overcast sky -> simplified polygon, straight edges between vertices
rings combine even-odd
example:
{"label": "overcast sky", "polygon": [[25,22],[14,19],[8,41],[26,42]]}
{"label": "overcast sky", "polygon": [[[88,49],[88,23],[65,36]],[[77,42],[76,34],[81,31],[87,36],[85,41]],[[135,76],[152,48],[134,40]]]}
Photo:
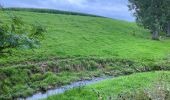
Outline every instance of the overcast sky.
{"label": "overcast sky", "polygon": [[134,17],[132,16],[131,12],[129,12],[127,5],[128,4],[128,0],[0,0],[0,4],[1,4],[5,7],[21,7],[38,8],[46,8],[62,10],[71,11],[81,12],[86,13],[99,15],[116,19],[131,21],[134,21]]}

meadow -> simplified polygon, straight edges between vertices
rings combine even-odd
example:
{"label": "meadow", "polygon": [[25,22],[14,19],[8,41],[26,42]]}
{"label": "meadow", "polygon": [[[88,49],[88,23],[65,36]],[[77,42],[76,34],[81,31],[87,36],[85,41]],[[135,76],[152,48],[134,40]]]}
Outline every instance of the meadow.
{"label": "meadow", "polygon": [[[136,23],[93,16],[82,15],[62,14],[57,14],[45,12],[41,13],[37,11],[38,12],[24,11],[14,11],[8,10],[6,11],[21,17],[27,24],[38,22],[48,29],[47,30],[39,48],[31,50],[13,49],[10,55],[6,54],[0,56],[0,99],[8,99],[20,97],[26,97],[38,91],[43,91],[79,80],[90,79],[93,77],[98,77],[104,75],[118,76],[127,75],[137,72],[153,71],[158,70],[169,70],[170,68],[169,53],[170,55],[170,39],[165,37],[161,37],[160,41],[154,41],[150,39],[150,35],[149,31],[143,28],[136,25]],[[2,18],[6,23],[10,22],[7,15],[1,12],[0,18]]]}

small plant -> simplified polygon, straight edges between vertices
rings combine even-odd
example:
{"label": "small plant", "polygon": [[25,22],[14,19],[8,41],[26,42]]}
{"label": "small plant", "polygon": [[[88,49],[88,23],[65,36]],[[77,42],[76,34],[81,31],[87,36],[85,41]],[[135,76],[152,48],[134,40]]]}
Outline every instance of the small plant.
{"label": "small plant", "polygon": [[[35,23],[31,25],[26,24],[22,19],[22,18],[12,14],[8,14],[10,21],[10,23],[5,22],[1,20],[0,21],[0,40],[1,38],[0,45],[0,54],[7,53],[13,48],[33,48],[38,46],[40,42],[40,41],[43,37],[43,33],[46,31],[44,27],[38,23]],[[5,13],[4,10],[3,13]]]}
{"label": "small plant", "polygon": [[105,98],[105,94],[102,92],[98,90],[94,89],[91,90],[97,95],[98,100],[103,100]]}

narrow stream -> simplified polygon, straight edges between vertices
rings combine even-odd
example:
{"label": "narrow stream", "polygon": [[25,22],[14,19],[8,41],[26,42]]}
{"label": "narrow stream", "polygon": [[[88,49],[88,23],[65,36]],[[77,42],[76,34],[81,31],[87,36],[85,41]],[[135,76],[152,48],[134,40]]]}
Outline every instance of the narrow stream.
{"label": "narrow stream", "polygon": [[61,87],[50,90],[49,90],[45,93],[39,93],[35,94],[32,96],[28,97],[24,99],[19,98],[21,99],[18,100],[35,100],[44,99],[50,96],[64,93],[65,91],[70,90],[74,88],[78,88],[79,87],[88,85],[97,83],[101,81],[113,78],[114,77],[109,76],[111,77],[106,77],[94,78],[91,80],[87,80],[75,82],[70,84],[71,85],[66,85]]}

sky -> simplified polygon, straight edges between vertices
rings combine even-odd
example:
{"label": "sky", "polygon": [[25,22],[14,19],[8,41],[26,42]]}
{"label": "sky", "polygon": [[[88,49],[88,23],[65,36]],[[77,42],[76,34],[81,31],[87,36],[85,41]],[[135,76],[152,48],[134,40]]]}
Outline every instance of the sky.
{"label": "sky", "polygon": [[131,12],[129,10],[127,6],[128,4],[128,0],[0,0],[0,4],[4,6],[5,7],[16,7],[33,8],[45,8],[61,10],[69,11],[80,12],[85,13],[98,15],[115,19],[131,21],[134,21],[134,17],[133,17]]}

